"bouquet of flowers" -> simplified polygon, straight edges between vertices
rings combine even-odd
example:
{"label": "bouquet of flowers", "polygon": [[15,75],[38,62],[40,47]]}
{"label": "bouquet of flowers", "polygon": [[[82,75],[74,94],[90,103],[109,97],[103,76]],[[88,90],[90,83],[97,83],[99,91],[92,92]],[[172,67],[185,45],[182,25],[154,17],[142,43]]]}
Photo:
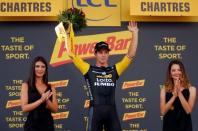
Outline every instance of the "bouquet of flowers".
{"label": "bouquet of flowers", "polygon": [[59,16],[58,14],[58,21],[63,23],[64,28],[67,30],[69,28],[70,24],[71,23],[72,23],[74,31],[74,32],[78,32],[82,30],[83,27],[84,29],[87,25],[86,22],[85,13],[81,10],[83,9],[78,9],[73,7],[71,8],[70,8],[64,11],[63,10]]}

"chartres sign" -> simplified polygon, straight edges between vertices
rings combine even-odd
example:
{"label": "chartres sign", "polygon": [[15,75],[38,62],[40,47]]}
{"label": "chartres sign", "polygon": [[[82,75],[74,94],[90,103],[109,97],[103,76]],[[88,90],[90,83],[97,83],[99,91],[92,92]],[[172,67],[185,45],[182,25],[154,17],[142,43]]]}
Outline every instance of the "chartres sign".
{"label": "chartres sign", "polygon": [[58,2],[54,0],[27,0],[29,1],[21,0],[1,0],[0,3],[0,16],[56,16],[59,14],[60,10],[62,10],[64,6],[63,5],[64,1],[63,0],[59,0]]}
{"label": "chartres sign", "polygon": [[197,0],[131,0],[130,3],[131,8],[130,9],[130,13],[131,15],[140,16],[198,16],[198,10],[196,6],[197,6],[198,2]]}

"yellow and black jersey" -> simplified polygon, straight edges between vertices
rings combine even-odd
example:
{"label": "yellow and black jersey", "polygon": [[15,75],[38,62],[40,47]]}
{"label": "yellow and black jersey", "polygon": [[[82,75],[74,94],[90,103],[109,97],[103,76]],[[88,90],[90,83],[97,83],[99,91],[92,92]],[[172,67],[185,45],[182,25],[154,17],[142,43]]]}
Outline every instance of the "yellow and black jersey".
{"label": "yellow and black jersey", "polygon": [[92,66],[83,60],[78,56],[73,57],[73,59],[75,65],[80,71],[84,76],[88,87],[90,96],[91,104],[94,105],[114,105],[115,103],[115,94],[116,82],[119,77],[125,70],[129,65],[131,63],[131,59],[130,59],[126,56],[119,62],[112,66],[106,67],[102,67]]}

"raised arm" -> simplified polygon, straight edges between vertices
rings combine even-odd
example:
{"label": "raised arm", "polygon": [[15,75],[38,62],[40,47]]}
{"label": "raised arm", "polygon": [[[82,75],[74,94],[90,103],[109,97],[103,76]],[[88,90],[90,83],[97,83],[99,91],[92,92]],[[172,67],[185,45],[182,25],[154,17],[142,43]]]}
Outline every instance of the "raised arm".
{"label": "raised arm", "polygon": [[74,64],[77,68],[78,69],[79,69],[82,74],[85,75],[88,71],[90,67],[90,65],[77,55],[76,55],[72,52],[71,52],[68,54],[71,59],[72,59]]}
{"label": "raised arm", "polygon": [[138,42],[138,32],[139,30],[137,26],[137,22],[131,21],[130,23],[129,21],[128,29],[132,34],[132,40],[129,47],[128,51],[127,56],[132,59],[134,56],[135,58]]}
{"label": "raised arm", "polygon": [[90,65],[81,58],[76,54],[75,53],[75,45],[74,47],[75,38],[72,24],[70,22],[70,24],[67,30],[66,29],[67,40],[64,42],[67,42],[69,44],[68,49],[69,47],[69,52],[67,52],[69,57],[72,59],[74,64],[77,68],[77,70],[78,68],[83,75],[84,75],[88,72]]}
{"label": "raised arm", "polygon": [[116,64],[116,68],[119,76],[125,71],[131,62],[134,57],[135,57],[138,43],[138,30],[139,30],[137,26],[137,23],[133,21],[130,21],[128,26],[128,30],[131,32],[132,38],[131,42],[129,46],[128,51],[126,55],[121,61]]}

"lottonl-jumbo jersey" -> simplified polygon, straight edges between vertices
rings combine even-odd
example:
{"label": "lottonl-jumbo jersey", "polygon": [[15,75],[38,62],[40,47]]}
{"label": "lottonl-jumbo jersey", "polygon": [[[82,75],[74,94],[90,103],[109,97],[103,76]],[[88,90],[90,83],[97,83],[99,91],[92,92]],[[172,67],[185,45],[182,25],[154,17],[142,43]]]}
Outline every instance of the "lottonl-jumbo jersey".
{"label": "lottonl-jumbo jersey", "polygon": [[92,66],[87,63],[80,58],[79,56],[76,56],[72,58],[75,65],[81,72],[84,76],[89,90],[91,105],[114,105],[115,103],[115,94],[116,82],[119,77],[128,66],[131,62],[131,59],[130,59],[126,56],[119,62],[116,64],[112,66],[106,67],[102,67]]}

